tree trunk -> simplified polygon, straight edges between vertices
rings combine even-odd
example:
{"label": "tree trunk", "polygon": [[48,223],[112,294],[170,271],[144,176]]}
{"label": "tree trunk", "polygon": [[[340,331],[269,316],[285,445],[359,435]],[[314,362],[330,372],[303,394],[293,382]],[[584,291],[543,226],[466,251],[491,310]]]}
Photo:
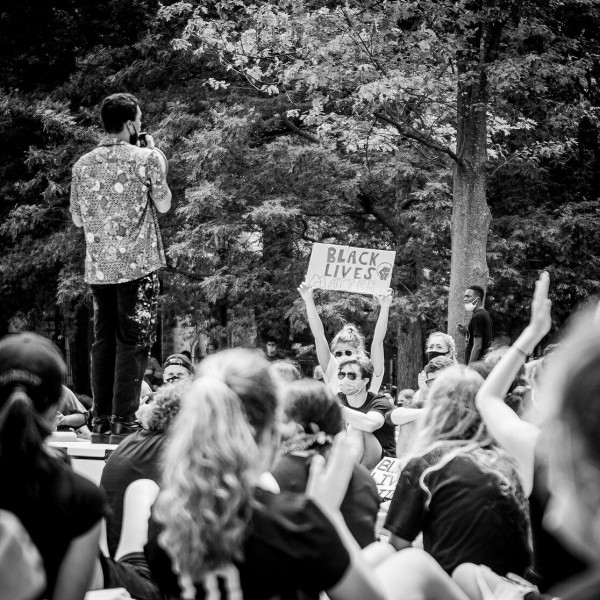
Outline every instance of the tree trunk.
{"label": "tree trunk", "polygon": [[487,107],[487,82],[484,69],[476,76],[461,69],[457,103],[457,154],[460,160],[455,166],[453,176],[453,208],[451,222],[452,243],[450,289],[448,307],[448,333],[455,338],[459,360],[464,358],[465,338],[457,332],[457,323],[467,324],[468,317],[463,305],[463,295],[466,288],[474,284],[487,288],[489,274],[486,257],[487,241],[491,215],[486,199],[487,131],[486,125]]}
{"label": "tree trunk", "polygon": [[423,344],[421,328],[417,320],[401,317],[398,322],[397,337],[397,381],[398,391],[406,388],[417,389],[417,382],[418,374],[422,368],[423,354]]}

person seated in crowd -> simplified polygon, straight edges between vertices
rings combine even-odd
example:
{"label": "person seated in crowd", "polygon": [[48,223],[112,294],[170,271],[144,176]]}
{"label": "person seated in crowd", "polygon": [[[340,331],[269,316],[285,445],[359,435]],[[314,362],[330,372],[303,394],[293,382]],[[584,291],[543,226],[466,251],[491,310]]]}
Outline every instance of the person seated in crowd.
{"label": "person seated in crowd", "polygon": [[162,379],[165,384],[169,384],[178,381],[192,381],[194,374],[194,367],[192,361],[186,356],[182,354],[172,354],[164,361],[163,368]]}
{"label": "person seated in crowd", "polygon": [[419,373],[418,380],[418,389],[415,395],[414,403],[418,403],[424,406],[430,388],[434,381],[443,369],[450,367],[458,363],[448,357],[444,356],[435,356],[425,366],[423,370]]}
{"label": "person seated in crowd", "polygon": [[44,441],[53,429],[56,411],[62,395],[66,366],[59,350],[51,341],[33,333],[20,333],[7,336],[0,341],[0,477],[4,483],[0,488],[0,508],[14,514],[20,520],[42,557],[46,581],[45,589],[39,598],[51,600],[82,600],[91,582],[98,545],[102,517],[107,514],[108,508],[104,494],[91,482],[75,473],[62,461],[49,452]]}
{"label": "person seated in crowd", "polygon": [[[345,429],[339,404],[327,386],[313,379],[306,378],[288,384],[283,391],[284,418],[294,427],[295,434],[283,442],[280,456],[270,471],[282,490],[303,493],[306,488],[311,460],[318,454],[327,458],[335,436]],[[375,541],[375,524],[379,507],[379,499],[375,483],[366,467],[356,464],[346,494],[342,502],[340,509],[348,528],[361,547],[365,547]]]}
{"label": "person seated in crowd", "polygon": [[[560,540],[543,526],[543,519],[549,500],[551,487],[548,482],[548,454],[540,444],[540,431],[539,427],[520,418],[504,401],[506,395],[527,358],[548,332],[552,324],[551,305],[548,295],[550,281],[548,273],[543,272],[537,281],[531,307],[530,323],[515,342],[501,358],[483,384],[477,396],[477,406],[490,433],[515,461],[525,494],[529,497],[529,506],[533,551],[533,564],[527,578],[544,593],[557,583],[582,571],[584,564],[566,548]],[[562,369],[557,359],[552,361],[552,368],[547,370],[550,376],[555,369]],[[543,394],[548,392],[541,392],[540,401],[544,402]]]}
{"label": "person seated in crowd", "polygon": [[[337,394],[339,390],[338,367],[342,358],[349,358],[357,356],[367,356],[364,337],[354,325],[347,324],[333,338],[330,349],[313,297],[313,288],[303,282],[298,289],[306,307],[309,325],[315,340],[315,344],[318,360],[324,374],[324,381]],[[392,301],[392,290],[388,289],[387,293],[377,298],[381,306],[380,313],[376,324],[371,347],[371,357],[374,371],[369,391],[377,394],[383,381],[385,361],[384,352],[384,339],[386,334],[390,308]]]}
{"label": "person seated in crowd", "polygon": [[347,427],[347,434],[352,443],[356,447],[361,462],[367,469],[372,470],[384,456],[395,457],[395,429],[385,418],[390,408],[389,401],[384,396],[378,395],[368,390],[373,376],[373,363],[367,358],[361,355],[342,359],[339,366],[338,377],[340,391],[338,395],[342,409],[342,415]]}
{"label": "person seated in crowd", "polygon": [[455,364],[457,364],[455,340],[449,335],[440,331],[433,331],[428,337],[426,343],[426,358],[428,362],[437,357],[443,356],[451,360]]}
{"label": "person seated in crowd", "polygon": [[111,455],[107,461],[102,473],[100,484],[106,493],[111,511],[106,520],[107,543],[110,557],[113,557],[118,546],[121,532],[124,494],[129,484],[139,479],[149,479],[159,484],[160,476],[160,458],[166,439],[166,433],[172,421],[179,411],[181,399],[191,383],[188,379],[160,387],[147,404],[141,405],[136,414],[141,426],[139,431],[125,439]]}
{"label": "person seated in crowd", "polygon": [[279,361],[286,360],[287,356],[279,347],[276,339],[271,337],[266,340],[265,348],[264,352],[266,359],[272,362],[275,361]]}
{"label": "person seated in crowd", "polygon": [[151,389],[153,392],[160,384],[162,379],[163,373],[159,362],[155,356],[149,356],[143,380]]}
{"label": "person seated in crowd", "polygon": [[466,596],[428,555],[415,549],[395,554],[388,544],[378,545],[377,568],[373,568],[360,548],[349,531],[339,510],[357,458],[345,436],[336,438],[327,465],[321,455],[313,457],[306,496],[280,490],[272,478],[264,476],[277,452],[279,424],[278,386],[270,375],[269,362],[256,351],[226,350],[202,362],[199,378],[195,381],[169,434],[160,495],[154,507],[146,552],[153,576],[167,597],[193,599],[222,598],[246,598],[263,599],[296,597],[298,592],[315,600],[323,590],[331,600],[382,600],[396,597],[462,599]]}
{"label": "person seated in crowd", "polygon": [[273,375],[284,383],[289,383],[303,378],[303,375],[297,363],[287,359],[285,360],[272,361],[272,371]]}
{"label": "person seated in crowd", "polygon": [[404,406],[408,408],[412,408],[413,400],[415,396],[415,390],[409,388],[405,388],[405,389],[398,391],[395,404],[397,408],[398,407]]}
{"label": "person seated in crowd", "polygon": [[442,370],[429,391],[424,410],[423,425],[414,454],[401,473],[384,526],[391,534],[390,543],[398,550],[408,547],[422,531],[424,547],[448,573],[464,562],[486,565],[503,576],[507,572],[523,573],[529,565],[528,536],[525,499],[515,468],[503,451],[494,445],[475,406],[475,397],[483,381],[478,374],[461,364]]}
{"label": "person seated in crowd", "polygon": [[87,426],[89,415],[89,411],[80,401],[76,394],[71,391],[68,387],[63,386],[63,391],[60,399],[55,418],[56,431],[74,431],[78,436],[91,441],[91,432]]}

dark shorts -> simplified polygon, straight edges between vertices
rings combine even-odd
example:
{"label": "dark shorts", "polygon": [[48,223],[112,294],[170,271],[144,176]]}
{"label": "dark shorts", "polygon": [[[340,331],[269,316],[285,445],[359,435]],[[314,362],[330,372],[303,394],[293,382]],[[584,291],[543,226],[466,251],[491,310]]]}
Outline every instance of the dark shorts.
{"label": "dark shorts", "polygon": [[135,552],[127,555],[118,561],[112,559],[100,554],[100,559],[104,580],[104,588],[106,589],[122,587],[126,589],[133,598],[140,600],[164,600],[164,596],[152,578],[151,573],[143,553],[141,552]]}

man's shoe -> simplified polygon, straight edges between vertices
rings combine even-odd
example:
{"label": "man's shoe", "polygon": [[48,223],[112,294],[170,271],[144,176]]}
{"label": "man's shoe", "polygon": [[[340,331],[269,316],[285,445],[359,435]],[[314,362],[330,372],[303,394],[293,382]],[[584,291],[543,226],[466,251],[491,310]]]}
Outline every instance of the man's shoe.
{"label": "man's shoe", "polygon": [[93,419],[92,426],[92,430],[91,439],[92,443],[103,443],[107,444],[110,443],[111,432],[111,425],[109,417],[99,417]]}
{"label": "man's shoe", "polygon": [[112,424],[112,433],[110,436],[110,444],[118,444],[125,438],[141,429],[141,426],[139,422],[135,420],[129,421],[124,421],[114,418]]}

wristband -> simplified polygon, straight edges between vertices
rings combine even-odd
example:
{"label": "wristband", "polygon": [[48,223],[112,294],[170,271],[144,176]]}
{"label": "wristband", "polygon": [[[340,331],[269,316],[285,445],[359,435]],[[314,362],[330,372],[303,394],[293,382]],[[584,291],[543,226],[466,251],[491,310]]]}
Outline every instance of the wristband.
{"label": "wristband", "polygon": [[511,347],[515,349],[526,358],[530,355],[514,344],[514,345]]}

